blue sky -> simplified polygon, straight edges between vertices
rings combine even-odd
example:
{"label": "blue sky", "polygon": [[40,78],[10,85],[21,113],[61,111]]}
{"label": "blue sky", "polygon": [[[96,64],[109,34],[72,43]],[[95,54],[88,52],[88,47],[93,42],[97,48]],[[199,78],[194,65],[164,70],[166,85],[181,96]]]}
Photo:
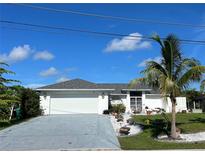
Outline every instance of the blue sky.
{"label": "blue sky", "polygon": [[[105,37],[94,35],[72,32],[55,31],[56,33],[12,29],[12,27],[19,28],[26,28],[18,26],[9,26],[5,24],[0,24],[0,59],[10,63],[9,69],[17,73],[12,78],[20,80],[22,85],[33,87],[50,84],[68,79],[80,78],[96,82],[128,82],[134,78],[140,77],[140,72],[144,67],[144,61],[152,59],[159,61],[160,52],[158,44],[144,40],[129,41],[124,38]],[[205,29],[172,26],[147,23],[141,23],[127,22],[116,20],[104,19],[93,17],[87,17],[78,15],[62,13],[50,12],[43,10],[32,9],[27,7],[5,4],[0,4],[0,16],[1,20],[10,20],[20,22],[55,26],[62,27],[69,27],[85,29],[96,31],[110,32],[115,33],[121,33],[129,35],[134,35],[151,36],[154,32],[163,37],[171,33],[176,34],[181,39],[189,39],[204,40],[205,34]],[[123,16],[131,18],[135,18],[173,22],[196,24],[205,24],[205,4],[32,4],[35,5],[61,9],[76,10],[85,12],[116,16]],[[188,57],[193,57],[199,59],[204,66],[205,46],[193,44],[184,44],[182,47],[183,54]],[[192,87],[198,87],[198,84],[193,84]]]}

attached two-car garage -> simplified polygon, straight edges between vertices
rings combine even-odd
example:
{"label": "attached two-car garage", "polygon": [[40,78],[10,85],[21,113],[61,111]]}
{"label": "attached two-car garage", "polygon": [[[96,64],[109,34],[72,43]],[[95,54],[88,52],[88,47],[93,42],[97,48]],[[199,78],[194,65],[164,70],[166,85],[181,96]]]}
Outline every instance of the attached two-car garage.
{"label": "attached two-car garage", "polygon": [[96,92],[92,91],[45,91],[43,92],[42,92],[40,97],[41,109],[43,109],[43,111],[44,115],[55,114],[102,114],[104,110],[108,109],[108,95],[101,91]]}
{"label": "attached two-car garage", "polygon": [[83,94],[79,95],[75,94],[55,94],[57,95],[52,95],[50,99],[50,114],[70,114],[87,113],[98,113],[98,101],[99,103],[98,95],[92,94]]}
{"label": "attached two-car garage", "polygon": [[94,83],[85,80],[79,79],[72,79],[74,80],[70,80],[63,82],[57,83],[39,88],[35,89],[40,93],[40,100],[41,108],[43,111],[44,115],[55,114],[102,114],[104,110],[108,110],[108,104],[109,100],[108,97],[109,93],[113,91],[115,89],[110,89],[110,88],[100,84],[98,85]]}

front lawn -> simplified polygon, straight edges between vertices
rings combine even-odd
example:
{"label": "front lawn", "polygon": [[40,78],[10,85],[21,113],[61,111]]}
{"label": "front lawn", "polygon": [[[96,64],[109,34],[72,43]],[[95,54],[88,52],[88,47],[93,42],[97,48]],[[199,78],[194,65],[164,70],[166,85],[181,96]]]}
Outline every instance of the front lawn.
{"label": "front lawn", "polygon": [[[119,141],[122,149],[133,150],[137,150],[166,149],[205,149],[205,142],[184,143],[171,143],[159,142],[153,139],[156,137],[156,131],[158,135],[159,134],[165,132],[161,132],[161,129],[157,129],[163,125],[159,124],[157,126],[152,124],[148,125],[146,123],[147,116],[141,115],[135,115],[137,116],[133,116],[133,120],[138,123],[142,124],[144,127],[144,131],[141,133],[137,135],[128,137],[119,137]],[[193,133],[198,132],[205,131],[205,114],[200,114],[189,113],[185,114],[177,114],[176,119],[177,117],[177,127],[181,129],[183,134],[184,133]],[[151,115],[153,116],[149,116],[150,122],[161,121],[164,119],[161,115]],[[171,119],[171,114],[167,114],[167,118]]]}

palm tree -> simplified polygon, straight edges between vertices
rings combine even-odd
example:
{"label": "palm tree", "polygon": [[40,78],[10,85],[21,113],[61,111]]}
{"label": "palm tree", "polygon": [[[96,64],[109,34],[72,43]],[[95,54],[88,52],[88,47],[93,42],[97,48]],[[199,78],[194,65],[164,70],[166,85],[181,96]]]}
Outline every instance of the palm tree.
{"label": "palm tree", "polygon": [[149,61],[146,63],[146,67],[141,73],[145,76],[142,78],[135,79],[130,82],[130,86],[136,85],[140,82],[142,82],[152,87],[159,88],[161,95],[165,98],[169,97],[171,101],[172,105],[172,109],[171,132],[171,136],[174,140],[178,137],[176,131],[176,97],[180,96],[182,91],[186,89],[192,81],[200,81],[202,77],[202,74],[205,73],[205,66],[201,66],[199,61],[198,61],[193,58],[184,58],[181,52],[179,39],[174,35],[170,34],[166,38],[162,40],[158,35],[153,36],[152,38],[160,45],[161,53],[161,62]]}

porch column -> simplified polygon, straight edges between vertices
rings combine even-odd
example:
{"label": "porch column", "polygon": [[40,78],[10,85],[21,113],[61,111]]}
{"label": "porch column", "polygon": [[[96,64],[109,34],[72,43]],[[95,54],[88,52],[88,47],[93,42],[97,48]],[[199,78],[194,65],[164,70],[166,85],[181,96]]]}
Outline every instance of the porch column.
{"label": "porch column", "polygon": [[196,106],[196,102],[194,100],[193,105],[195,110],[196,108],[195,109]]}
{"label": "porch column", "polygon": [[130,112],[131,114],[130,101],[130,94],[131,93],[127,92],[127,100],[126,98],[127,103],[126,108],[126,112]]}
{"label": "porch column", "polygon": [[142,113],[145,113],[146,100],[146,96],[145,91],[142,91]]}

